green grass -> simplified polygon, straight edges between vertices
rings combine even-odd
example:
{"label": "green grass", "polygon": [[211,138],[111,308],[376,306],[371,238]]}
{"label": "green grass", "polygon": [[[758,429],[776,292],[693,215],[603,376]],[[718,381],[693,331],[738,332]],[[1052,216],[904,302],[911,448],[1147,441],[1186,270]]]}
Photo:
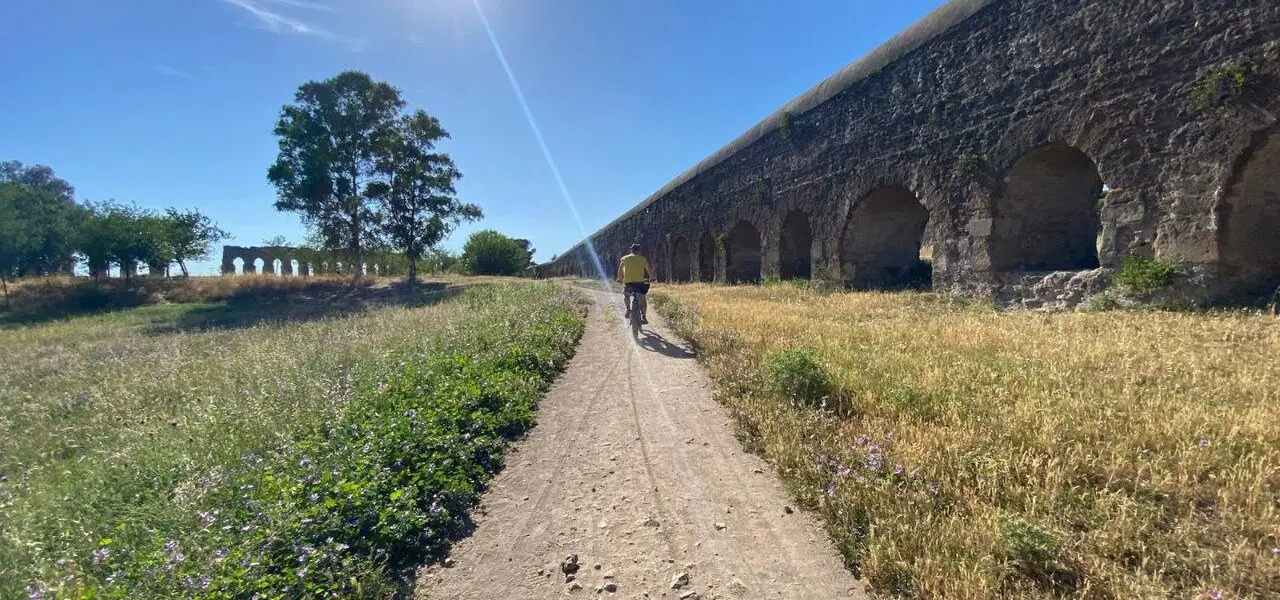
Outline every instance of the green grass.
{"label": "green grass", "polygon": [[[396,588],[401,570],[437,555],[468,526],[467,514],[508,442],[531,425],[537,398],[566,362],[582,329],[582,314],[561,289],[547,283],[481,286],[411,306],[383,305],[296,320],[241,319],[250,308],[211,303],[155,306],[0,330],[0,543],[0,597],[210,597],[214,598],[319,596],[384,597]],[[190,320],[193,314],[209,313],[232,316],[228,321]]]}

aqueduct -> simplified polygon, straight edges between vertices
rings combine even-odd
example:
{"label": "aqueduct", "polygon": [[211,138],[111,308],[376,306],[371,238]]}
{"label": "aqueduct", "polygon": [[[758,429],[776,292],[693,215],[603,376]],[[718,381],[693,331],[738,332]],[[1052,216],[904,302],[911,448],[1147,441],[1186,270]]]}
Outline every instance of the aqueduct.
{"label": "aqueduct", "polygon": [[[609,276],[627,245],[640,240],[662,279],[747,282],[770,276],[825,279],[859,287],[894,287],[922,280],[939,290],[978,295],[1030,289],[1049,279],[1088,286],[1131,254],[1180,263],[1209,300],[1259,292],[1280,286],[1280,3],[1274,0],[954,0],[810,90],[589,237]],[[538,270],[544,275],[597,275],[588,247],[580,243]]]}
{"label": "aqueduct", "polygon": [[[309,249],[278,246],[258,247],[228,246],[223,247],[221,269],[222,275],[253,274],[264,274],[284,276],[307,276],[327,274],[349,274],[353,272],[354,265],[340,253],[319,251]],[[387,275],[400,270],[396,262],[385,256],[366,258],[362,263],[363,272],[369,274]]]}

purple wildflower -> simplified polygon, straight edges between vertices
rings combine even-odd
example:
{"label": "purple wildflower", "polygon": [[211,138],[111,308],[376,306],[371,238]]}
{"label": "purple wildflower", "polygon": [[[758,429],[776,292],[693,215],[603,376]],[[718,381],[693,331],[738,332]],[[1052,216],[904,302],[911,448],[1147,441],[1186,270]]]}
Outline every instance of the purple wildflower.
{"label": "purple wildflower", "polygon": [[895,438],[894,437],[895,431],[891,430],[885,435],[886,440],[891,441]]}
{"label": "purple wildflower", "polygon": [[299,568],[296,573],[298,578],[305,578],[305,577],[307,573],[307,569],[305,567],[303,568]]}
{"label": "purple wildflower", "polygon": [[835,491],[834,484],[827,484],[822,490],[823,494],[829,497],[834,495]]}
{"label": "purple wildflower", "polygon": [[838,476],[843,478],[848,477],[852,473],[852,469],[845,465],[840,465],[836,472]]}
{"label": "purple wildflower", "polygon": [[180,563],[185,560],[185,556],[181,551],[178,540],[170,540],[165,544],[164,548],[167,558],[170,563]]}
{"label": "purple wildflower", "polygon": [[58,567],[63,567],[67,564],[67,559],[63,558],[61,558],[55,561],[55,565]]}
{"label": "purple wildflower", "polygon": [[1203,449],[1204,448],[1209,448],[1211,444],[1209,440],[1207,439],[1202,439],[1198,442],[1197,446]]}
{"label": "purple wildflower", "polygon": [[874,449],[866,456],[866,468],[870,470],[877,471],[883,468],[884,461],[883,458],[883,454],[878,449]]}
{"label": "purple wildflower", "polygon": [[855,438],[855,445],[860,446],[864,445],[869,441],[866,435],[859,434]]}
{"label": "purple wildflower", "polygon": [[106,547],[102,547],[92,553],[92,560],[94,564],[101,564],[107,560],[110,554],[110,548]]}
{"label": "purple wildflower", "polygon": [[208,526],[213,524],[217,519],[215,514],[203,511],[200,511],[198,514],[199,518],[203,525]]}
{"label": "purple wildflower", "polygon": [[1210,598],[1214,600],[1221,600],[1222,596],[1221,590],[1215,589],[1210,589],[1207,593]]}
{"label": "purple wildflower", "polygon": [[937,496],[940,490],[939,485],[934,481],[929,481],[926,485],[926,490],[930,495]]}
{"label": "purple wildflower", "polygon": [[894,475],[902,475],[904,472],[904,467],[900,464],[895,464],[893,470]]}
{"label": "purple wildflower", "polygon": [[42,587],[37,586],[33,584],[27,587],[27,594],[28,600],[41,600],[45,597],[44,595],[46,590]]}

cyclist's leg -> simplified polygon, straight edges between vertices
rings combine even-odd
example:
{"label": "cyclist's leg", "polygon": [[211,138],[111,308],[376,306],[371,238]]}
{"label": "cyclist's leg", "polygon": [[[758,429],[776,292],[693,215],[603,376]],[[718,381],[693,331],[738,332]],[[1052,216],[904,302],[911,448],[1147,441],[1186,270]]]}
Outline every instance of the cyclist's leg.
{"label": "cyclist's leg", "polygon": [[625,314],[624,318],[629,318],[632,307],[631,299],[632,295],[632,290],[630,286],[624,283],[624,304]]}
{"label": "cyclist's leg", "polygon": [[637,294],[642,323],[647,324],[647,293],[641,293]]}

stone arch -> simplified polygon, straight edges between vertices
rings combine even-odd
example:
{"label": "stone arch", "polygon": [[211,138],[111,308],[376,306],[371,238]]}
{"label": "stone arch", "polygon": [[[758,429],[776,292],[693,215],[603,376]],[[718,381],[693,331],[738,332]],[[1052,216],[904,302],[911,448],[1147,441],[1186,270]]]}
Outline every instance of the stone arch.
{"label": "stone arch", "polygon": [[271,274],[281,276],[285,275],[285,264],[283,260],[279,258],[275,258],[271,260]]}
{"label": "stone arch", "polygon": [[288,263],[288,273],[297,276],[303,276],[305,275],[304,271],[306,267],[305,263],[302,262],[295,258],[292,258]]}
{"label": "stone arch", "polygon": [[230,274],[237,275],[245,275],[245,265],[248,263],[242,258],[236,255],[231,262],[231,269]]}
{"label": "stone arch", "polygon": [[803,211],[796,210],[787,214],[782,223],[779,241],[780,277],[784,279],[809,279],[812,274],[812,255],[813,237],[808,214]]}
{"label": "stone arch", "polygon": [[1245,292],[1269,292],[1280,285],[1280,126],[1255,133],[1253,142],[1237,161],[1230,176],[1219,211],[1220,222],[1218,240],[1220,263],[1226,273],[1239,279]]}
{"label": "stone arch", "polygon": [[712,282],[715,278],[716,248],[714,240],[710,232],[703,232],[699,239],[698,254],[698,272],[699,280],[703,282]]}
{"label": "stone arch", "polygon": [[682,237],[677,237],[673,243],[671,266],[671,279],[677,282],[687,282],[691,280],[692,266],[692,254],[690,246],[686,238]]}
{"label": "stone arch", "polygon": [[757,282],[761,279],[762,267],[761,237],[757,228],[746,220],[738,222],[729,233],[725,241],[726,253],[726,277],[729,283],[746,283]]}
{"label": "stone arch", "polygon": [[859,288],[898,288],[928,284],[931,275],[928,264],[920,260],[922,238],[929,219],[929,212],[909,188],[894,185],[874,190],[854,205],[850,212],[841,236],[839,249],[841,276],[846,285]]}
{"label": "stone arch", "polygon": [[993,225],[989,241],[991,268],[995,271],[1044,271],[1093,269],[1099,266],[1097,241],[1100,228],[1099,205],[1103,182],[1096,164],[1081,150],[1065,144],[1054,143],[1032,149],[1014,164],[1005,178],[1002,192],[993,199]]}

